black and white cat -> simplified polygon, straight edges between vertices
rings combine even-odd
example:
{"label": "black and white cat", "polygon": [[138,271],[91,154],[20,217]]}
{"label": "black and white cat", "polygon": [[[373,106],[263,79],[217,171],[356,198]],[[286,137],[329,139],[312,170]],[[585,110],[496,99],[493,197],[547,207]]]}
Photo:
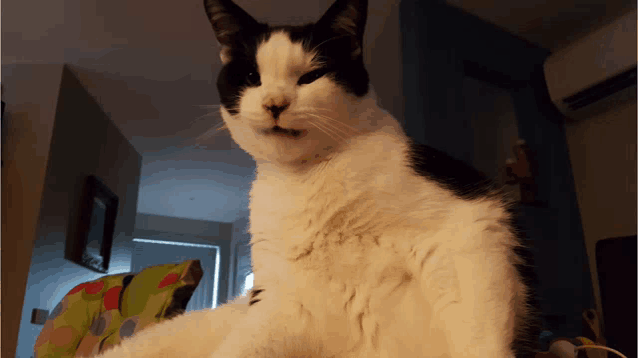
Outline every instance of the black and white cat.
{"label": "black and white cat", "polygon": [[257,161],[257,173],[250,195],[250,228],[255,288],[248,296],[214,310],[189,313],[147,329],[102,356],[106,358],[117,357],[353,357],[513,357],[513,344],[528,314],[528,292],[515,267],[521,262],[514,250],[520,245],[512,226],[507,202],[482,175],[443,154],[410,141],[395,118],[377,106],[364,65],[362,46],[368,6],[366,0],[337,0],[316,24],[273,27],[258,22],[230,0],[205,0],[205,8],[220,45],[223,65],[217,84],[222,103],[221,114],[234,140]]}

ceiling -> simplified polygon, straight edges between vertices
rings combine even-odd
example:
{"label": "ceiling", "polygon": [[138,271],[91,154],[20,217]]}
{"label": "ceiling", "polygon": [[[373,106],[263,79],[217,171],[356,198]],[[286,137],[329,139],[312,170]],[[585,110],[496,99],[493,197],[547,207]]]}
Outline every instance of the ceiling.
{"label": "ceiling", "polygon": [[[196,138],[220,121],[215,109],[201,107],[219,103],[213,80],[220,66],[215,39],[204,12],[201,0],[114,0],[106,1],[84,0],[5,0],[2,4],[2,64],[35,63],[67,63],[142,156],[143,162],[138,212],[224,222],[231,222],[247,214],[247,195],[254,168],[253,160],[236,146],[226,132],[218,132],[197,145]],[[635,1],[619,0],[447,0],[452,4],[545,48],[556,50],[590,30],[608,22],[636,5]],[[383,105],[396,115],[401,114],[400,101],[400,36],[398,18],[398,0],[370,0],[366,60]],[[331,0],[274,0],[270,1],[236,0],[238,4],[263,22],[299,24],[317,19],[330,5]],[[380,53],[390,54],[390,59],[377,60]]]}
{"label": "ceiling", "polygon": [[446,0],[447,3],[453,5],[496,25],[505,30],[553,52],[586,35],[590,32],[611,22],[623,14],[636,8],[636,0],[516,0]]}

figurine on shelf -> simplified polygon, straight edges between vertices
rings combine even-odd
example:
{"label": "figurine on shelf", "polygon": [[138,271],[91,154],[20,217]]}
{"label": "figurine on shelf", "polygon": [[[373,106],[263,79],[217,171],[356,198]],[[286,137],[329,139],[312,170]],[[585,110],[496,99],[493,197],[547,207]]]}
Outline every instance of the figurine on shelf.
{"label": "figurine on shelf", "polygon": [[506,160],[506,178],[505,183],[509,185],[520,185],[520,189],[521,203],[526,204],[536,204],[536,184],[534,180],[534,172],[530,157],[530,151],[524,140],[518,139],[513,149],[516,159],[516,160],[510,158]]}

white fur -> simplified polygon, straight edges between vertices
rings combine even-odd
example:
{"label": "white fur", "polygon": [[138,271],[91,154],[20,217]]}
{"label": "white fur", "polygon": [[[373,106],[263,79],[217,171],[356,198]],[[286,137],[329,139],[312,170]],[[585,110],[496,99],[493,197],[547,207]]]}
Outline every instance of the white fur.
{"label": "white fur", "polygon": [[[232,357],[511,357],[510,344],[514,335],[515,316],[527,292],[517,276],[512,248],[518,244],[510,229],[502,223],[507,214],[504,205],[495,199],[463,200],[436,184],[416,175],[407,164],[407,139],[396,119],[378,107],[371,95],[361,100],[349,95],[326,76],[306,86],[296,86],[297,77],[313,68],[313,57],[280,32],[259,48],[257,56],[262,86],[245,90],[235,117],[222,108],[222,115],[234,139],[257,160],[257,176],[251,191],[250,217],[255,285],[264,289],[257,304],[249,307],[244,302],[230,304],[213,311],[191,313],[145,331],[103,357]],[[273,126],[273,120],[262,104],[283,98],[292,104],[281,116],[281,127],[307,130],[305,137],[296,139],[264,134],[260,131]],[[332,120],[321,120],[307,113],[318,113]]]}

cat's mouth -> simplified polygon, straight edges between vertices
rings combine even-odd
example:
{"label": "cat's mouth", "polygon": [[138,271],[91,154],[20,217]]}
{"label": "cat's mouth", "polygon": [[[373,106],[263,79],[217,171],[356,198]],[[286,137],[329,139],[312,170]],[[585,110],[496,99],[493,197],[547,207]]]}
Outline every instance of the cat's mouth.
{"label": "cat's mouth", "polygon": [[305,130],[299,130],[293,129],[283,128],[277,125],[274,126],[274,127],[267,129],[264,130],[263,133],[269,135],[273,135],[290,138],[294,138],[294,139],[302,137],[307,131]]}

